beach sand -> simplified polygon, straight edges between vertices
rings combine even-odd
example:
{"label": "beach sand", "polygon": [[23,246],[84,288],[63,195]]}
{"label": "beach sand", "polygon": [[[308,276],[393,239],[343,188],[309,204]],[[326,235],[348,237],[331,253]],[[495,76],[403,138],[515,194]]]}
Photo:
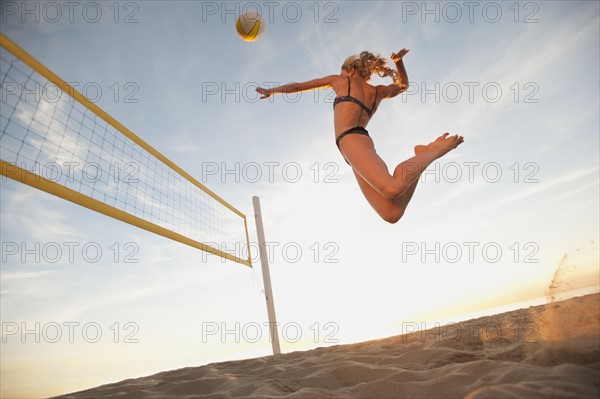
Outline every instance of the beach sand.
{"label": "beach sand", "polygon": [[225,362],[165,372],[146,377],[128,380],[58,397],[63,398],[178,398],[319,398],[464,398],[468,399],[501,398],[600,398],[600,295],[594,294],[567,300],[448,325],[408,334],[354,344],[342,345],[246,360]]}

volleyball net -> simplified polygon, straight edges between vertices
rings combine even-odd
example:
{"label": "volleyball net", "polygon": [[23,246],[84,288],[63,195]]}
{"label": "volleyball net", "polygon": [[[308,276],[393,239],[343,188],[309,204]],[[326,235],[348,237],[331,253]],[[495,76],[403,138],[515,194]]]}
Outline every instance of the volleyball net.
{"label": "volleyball net", "polygon": [[132,225],[244,265],[252,267],[246,216],[156,150],[7,38],[0,33],[0,93],[1,97],[0,118],[0,159],[2,175]]}

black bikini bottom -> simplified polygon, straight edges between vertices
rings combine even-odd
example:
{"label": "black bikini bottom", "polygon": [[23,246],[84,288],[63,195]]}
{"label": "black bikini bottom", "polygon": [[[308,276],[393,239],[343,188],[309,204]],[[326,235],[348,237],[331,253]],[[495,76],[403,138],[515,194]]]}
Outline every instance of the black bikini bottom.
{"label": "black bikini bottom", "polygon": [[[336,142],[338,149],[341,152],[339,144],[342,138],[349,134],[359,134],[364,135],[368,137],[370,137],[367,130],[363,127],[358,126],[349,129],[343,132],[337,137]],[[344,158],[348,164],[349,164],[345,157]]]}

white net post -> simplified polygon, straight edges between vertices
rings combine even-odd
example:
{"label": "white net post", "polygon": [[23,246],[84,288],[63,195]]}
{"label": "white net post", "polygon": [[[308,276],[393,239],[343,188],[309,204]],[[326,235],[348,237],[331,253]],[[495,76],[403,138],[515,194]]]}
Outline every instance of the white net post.
{"label": "white net post", "polygon": [[272,290],[270,276],[268,259],[263,225],[259,198],[255,195],[253,198],[253,203],[256,221],[257,236],[261,263],[264,286],[264,291],[267,307],[269,323],[269,331],[274,355],[281,354],[277,325]]}

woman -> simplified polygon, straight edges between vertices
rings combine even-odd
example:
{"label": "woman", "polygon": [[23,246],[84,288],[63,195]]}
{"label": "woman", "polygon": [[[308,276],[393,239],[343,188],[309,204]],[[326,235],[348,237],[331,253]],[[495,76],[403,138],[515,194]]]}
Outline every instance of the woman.
{"label": "woman", "polygon": [[[445,133],[428,145],[418,145],[414,148],[415,156],[399,164],[391,176],[385,163],[376,153],[373,142],[365,128],[382,101],[394,97],[407,90],[409,82],[402,58],[410,51],[402,48],[398,53],[392,53],[391,58],[396,67],[395,71],[386,66],[386,59],[364,51],[359,55],[354,55],[347,58],[341,68],[341,74],[328,76],[301,83],[292,83],[268,89],[257,87],[257,92],[265,99],[276,93],[292,93],[331,87],[336,93],[334,104],[334,124],[337,146],[348,164],[352,167],[359,186],[367,200],[377,213],[387,222],[396,223],[403,215],[413,195],[420,176],[431,163],[459,145],[464,141],[462,136]],[[375,72],[381,77],[390,76],[394,80],[393,84],[373,86],[367,83]]]}

